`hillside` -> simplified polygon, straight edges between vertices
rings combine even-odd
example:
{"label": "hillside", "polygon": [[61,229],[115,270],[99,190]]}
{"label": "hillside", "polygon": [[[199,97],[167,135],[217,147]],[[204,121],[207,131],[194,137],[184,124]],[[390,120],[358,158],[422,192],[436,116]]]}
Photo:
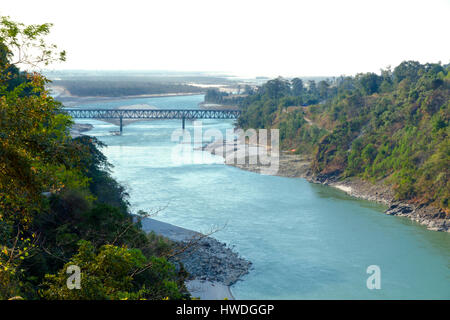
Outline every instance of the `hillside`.
{"label": "hillside", "polygon": [[[143,232],[140,220],[149,214],[140,211],[137,216],[131,212],[126,191],[111,175],[111,167],[101,150],[105,145],[94,137],[82,136],[74,139],[70,134],[72,119],[61,112],[61,103],[52,98],[45,86],[48,81],[41,73],[21,71],[11,60],[13,51],[17,46],[22,50],[39,43],[40,53],[37,58],[29,54],[22,64],[38,61],[44,63],[63,59],[64,55],[54,51],[56,47],[46,44],[45,37],[49,31],[50,24],[26,26],[2,17],[0,27],[0,299],[54,299],[59,300],[98,299],[190,299],[184,283],[186,272],[168,260],[177,253],[176,245],[168,239]],[[82,269],[83,285],[79,285]],[[26,43],[21,48],[18,39]],[[68,281],[68,273],[74,276]]]}
{"label": "hillside", "polygon": [[311,170],[317,180],[331,179],[335,181],[356,177],[372,183],[383,183],[394,191],[396,199],[419,205],[427,205],[443,210],[449,217],[449,176],[450,152],[449,129],[450,81],[449,66],[438,64],[423,64],[413,61],[405,61],[392,70],[382,70],[380,75],[372,73],[359,74],[354,77],[341,77],[333,81],[309,82],[306,87],[300,79],[287,80],[280,78],[269,81],[248,97],[240,105],[243,112],[238,124],[244,128],[279,128],[282,149],[295,149],[295,153],[305,154],[312,158]]}

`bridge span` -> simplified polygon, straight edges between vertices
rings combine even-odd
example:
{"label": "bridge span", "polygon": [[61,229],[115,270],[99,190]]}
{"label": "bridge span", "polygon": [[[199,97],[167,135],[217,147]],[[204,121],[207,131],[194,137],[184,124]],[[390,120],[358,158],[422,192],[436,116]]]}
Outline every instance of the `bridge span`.
{"label": "bridge span", "polygon": [[185,120],[206,119],[237,119],[241,113],[241,110],[223,109],[154,109],[89,109],[71,108],[73,109],[64,108],[63,111],[74,118],[83,119],[119,119],[120,127],[120,134],[123,130],[122,119],[157,119],[161,120],[166,119],[182,119],[182,128],[185,129]]}

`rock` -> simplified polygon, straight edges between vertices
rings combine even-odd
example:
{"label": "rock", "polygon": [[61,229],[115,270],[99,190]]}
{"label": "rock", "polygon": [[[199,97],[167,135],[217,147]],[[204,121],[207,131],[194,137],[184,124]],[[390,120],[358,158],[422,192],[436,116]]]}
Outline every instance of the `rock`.
{"label": "rock", "polygon": [[82,134],[82,132],[88,131],[92,129],[94,125],[90,124],[86,124],[74,123],[70,129],[70,133],[73,138],[80,137]]}
{"label": "rock", "polygon": [[[231,285],[238,281],[242,276],[248,273],[251,266],[251,262],[246,260],[226,245],[212,238],[207,237],[201,240],[198,246],[189,249],[177,257],[173,262],[178,263],[182,263],[187,272],[194,278],[218,282],[222,283],[226,285]],[[181,242],[182,246],[186,245],[186,242]]]}
{"label": "rock", "polygon": [[414,211],[414,207],[411,205],[410,205],[403,203],[394,203],[390,205],[390,206],[385,212],[386,214],[391,215],[406,215],[411,213]]}

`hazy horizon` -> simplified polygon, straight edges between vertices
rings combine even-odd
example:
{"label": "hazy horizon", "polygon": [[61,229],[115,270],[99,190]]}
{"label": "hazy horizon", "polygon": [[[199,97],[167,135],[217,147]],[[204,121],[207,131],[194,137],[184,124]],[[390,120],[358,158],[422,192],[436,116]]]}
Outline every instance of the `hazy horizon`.
{"label": "hazy horizon", "polygon": [[50,37],[51,42],[68,52],[66,63],[51,65],[52,70],[114,70],[130,71],[161,70],[179,72],[197,72],[233,75],[241,77],[329,77],[379,71],[390,66],[394,67],[404,60],[416,60],[422,63],[435,62],[449,63],[450,42],[446,41],[448,28],[447,19],[450,9],[450,0],[415,1],[391,1],[383,0],[375,2],[350,0],[341,1],[321,0],[315,2],[282,0],[275,3],[271,1],[214,1],[196,0],[187,2],[177,0],[142,2],[130,0],[125,3],[117,1],[90,1],[64,2],[52,0],[32,1],[2,3],[0,14],[27,24],[50,22],[54,24]]}
{"label": "hazy horizon", "polygon": [[196,70],[188,71],[176,70],[140,69],[62,69],[43,69],[43,73],[68,73],[72,72],[77,73],[115,73],[119,74],[122,73],[125,75],[136,74],[153,75],[151,74],[169,76],[181,76],[185,75],[211,77],[228,78],[226,77],[241,79],[250,79],[263,78],[272,79],[277,77],[290,78],[298,77],[299,78],[329,78],[338,77],[342,75],[296,75],[288,76],[280,74],[275,76],[261,74],[251,75],[242,75],[240,74],[222,71],[208,71]]}

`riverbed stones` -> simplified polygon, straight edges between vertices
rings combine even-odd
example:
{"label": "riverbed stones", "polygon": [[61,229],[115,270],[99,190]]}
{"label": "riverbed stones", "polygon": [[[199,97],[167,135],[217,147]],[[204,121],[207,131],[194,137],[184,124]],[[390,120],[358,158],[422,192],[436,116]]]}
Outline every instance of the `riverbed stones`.
{"label": "riverbed stones", "polygon": [[[199,279],[222,283],[229,286],[237,282],[241,277],[249,272],[252,264],[251,262],[243,258],[236,252],[222,243],[211,237],[207,237],[202,239],[195,245],[173,259],[173,263],[181,262],[186,270],[190,275],[190,279]],[[179,246],[184,246],[189,243],[182,241]]]}

